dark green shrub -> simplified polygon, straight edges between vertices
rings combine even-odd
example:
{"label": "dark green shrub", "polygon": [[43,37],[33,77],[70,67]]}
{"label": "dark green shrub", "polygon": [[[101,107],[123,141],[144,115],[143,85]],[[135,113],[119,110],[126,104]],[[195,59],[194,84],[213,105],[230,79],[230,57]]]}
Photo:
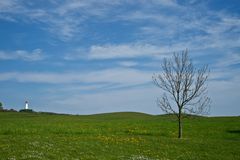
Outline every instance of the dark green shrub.
{"label": "dark green shrub", "polygon": [[18,111],[21,112],[28,112],[30,113],[35,112],[31,109],[22,109]]}
{"label": "dark green shrub", "polygon": [[1,101],[0,104],[0,111],[3,110],[3,105]]}

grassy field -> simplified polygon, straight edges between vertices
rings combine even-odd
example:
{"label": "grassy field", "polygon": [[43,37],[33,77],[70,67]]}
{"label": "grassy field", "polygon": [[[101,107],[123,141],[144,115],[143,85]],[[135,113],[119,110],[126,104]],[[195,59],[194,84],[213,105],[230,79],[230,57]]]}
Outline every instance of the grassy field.
{"label": "grassy field", "polygon": [[210,118],[202,117],[189,117],[184,119],[183,139],[177,139],[177,123],[175,117],[171,116],[155,116],[139,113],[118,113],[104,114],[85,116],[61,115],[56,115],[33,113],[18,113],[0,112],[0,160],[29,159],[39,160],[44,159],[75,160],[79,159],[88,160],[96,159],[101,160],[112,160],[116,159],[123,160],[166,160],[171,159],[184,160],[188,159],[197,160],[199,159],[208,160],[236,160],[240,159],[240,117],[214,117]]}

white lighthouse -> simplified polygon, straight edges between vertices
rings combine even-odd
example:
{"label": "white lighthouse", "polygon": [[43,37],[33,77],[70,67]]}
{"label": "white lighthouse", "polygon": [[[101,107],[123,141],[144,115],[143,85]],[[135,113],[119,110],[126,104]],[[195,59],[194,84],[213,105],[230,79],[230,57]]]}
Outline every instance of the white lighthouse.
{"label": "white lighthouse", "polygon": [[28,110],[28,101],[25,101],[25,109]]}

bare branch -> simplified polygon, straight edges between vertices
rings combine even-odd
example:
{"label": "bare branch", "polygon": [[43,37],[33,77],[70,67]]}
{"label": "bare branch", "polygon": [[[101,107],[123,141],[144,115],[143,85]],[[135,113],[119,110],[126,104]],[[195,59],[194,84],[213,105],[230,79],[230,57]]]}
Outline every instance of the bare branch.
{"label": "bare branch", "polygon": [[167,96],[166,95],[165,93],[161,98],[162,99],[157,99],[157,103],[158,105],[164,112],[169,114],[174,113],[176,115],[177,114],[172,107],[169,101]]}

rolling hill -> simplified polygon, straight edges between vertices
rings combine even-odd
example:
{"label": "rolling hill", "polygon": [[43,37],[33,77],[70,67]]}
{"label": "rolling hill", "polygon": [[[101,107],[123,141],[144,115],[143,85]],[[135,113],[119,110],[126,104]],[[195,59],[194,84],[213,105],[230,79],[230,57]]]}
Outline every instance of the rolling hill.
{"label": "rolling hill", "polygon": [[155,116],[142,113],[130,112],[110,113],[90,115],[64,115],[58,114],[36,113],[0,112],[0,159],[67,159],[80,159],[87,160],[96,159],[107,160],[111,159],[130,160],[140,160],[195,159],[212,159],[226,159],[224,160],[240,159],[240,117],[187,117],[184,119],[183,132],[183,139],[177,139],[177,122],[174,116],[170,115]]}

